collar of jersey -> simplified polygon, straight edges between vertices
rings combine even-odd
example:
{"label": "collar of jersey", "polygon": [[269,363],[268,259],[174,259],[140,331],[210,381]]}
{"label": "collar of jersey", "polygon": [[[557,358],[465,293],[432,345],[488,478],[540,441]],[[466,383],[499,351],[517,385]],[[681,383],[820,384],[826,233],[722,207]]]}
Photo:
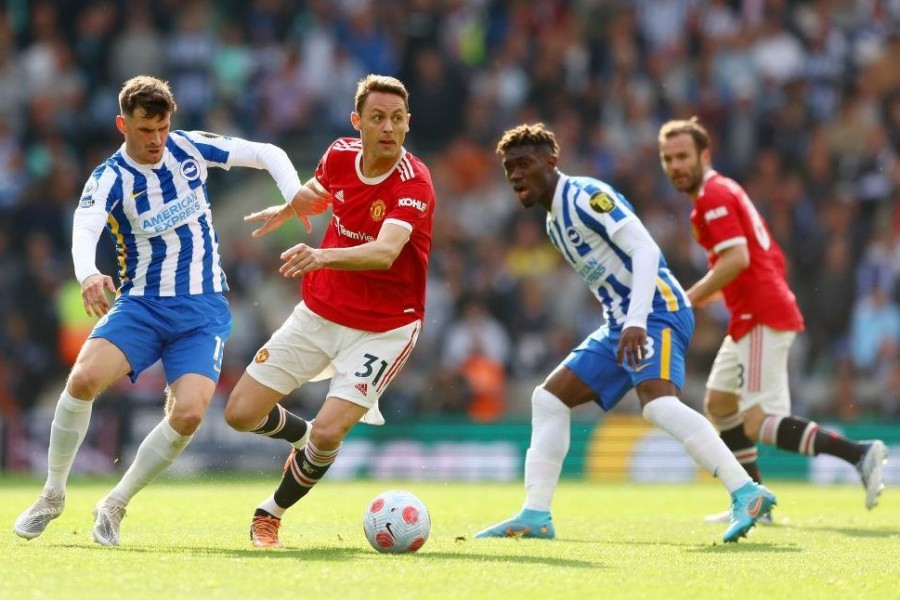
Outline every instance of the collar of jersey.
{"label": "collar of jersey", "polygon": [[565,174],[560,171],[551,206],[550,214],[555,214],[562,201],[564,187],[569,178]]}
{"label": "collar of jersey", "polygon": [[130,156],[127,152],[124,142],[120,148],[120,154],[128,165],[132,167],[140,170],[149,172],[160,168],[163,164],[167,155],[168,149],[164,147],[160,161],[154,164],[144,164],[138,163],[133,159]]}
{"label": "collar of jersey", "polygon": [[405,148],[401,146],[401,151],[400,156],[393,166],[383,174],[373,178],[367,177],[362,173],[361,162],[363,153],[361,149],[356,157],[355,164],[355,168],[358,176],[363,183],[370,185],[378,184],[382,182],[393,173],[399,164],[404,158],[406,156],[406,152]]}

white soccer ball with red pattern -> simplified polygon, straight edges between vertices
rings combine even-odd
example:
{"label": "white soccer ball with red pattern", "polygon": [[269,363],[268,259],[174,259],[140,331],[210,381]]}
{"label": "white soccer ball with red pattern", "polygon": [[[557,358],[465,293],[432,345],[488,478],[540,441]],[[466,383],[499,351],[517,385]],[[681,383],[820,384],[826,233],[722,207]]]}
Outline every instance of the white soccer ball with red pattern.
{"label": "white soccer ball with red pattern", "polygon": [[430,516],[423,502],[411,492],[400,490],[390,490],[380,494],[369,503],[364,515],[363,527],[366,536],[373,548],[382,553],[405,553],[418,551],[425,543],[429,537],[431,524]]}

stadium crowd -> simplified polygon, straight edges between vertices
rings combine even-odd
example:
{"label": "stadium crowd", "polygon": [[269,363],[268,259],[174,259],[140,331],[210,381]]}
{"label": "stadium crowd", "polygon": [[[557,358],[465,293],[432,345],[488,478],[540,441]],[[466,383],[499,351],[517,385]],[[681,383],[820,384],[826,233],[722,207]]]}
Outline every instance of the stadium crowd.
{"label": "stadium crowd", "polygon": [[[205,130],[274,142],[287,150],[304,179],[311,174],[321,146],[338,135],[353,135],[348,119],[356,80],[369,72],[396,75],[409,86],[412,121],[407,147],[430,164],[438,197],[425,329],[415,354],[381,408],[389,419],[441,414],[488,421],[528,411],[528,389],[601,321],[600,308],[545,240],[542,211],[522,211],[506,186],[494,147],[502,130],[522,121],[544,121],[560,137],[562,171],[608,179],[630,199],[686,288],[706,271],[706,258],[689,236],[689,204],[670,186],[658,162],[657,131],[668,118],[698,115],[715,137],[717,170],[742,182],[788,256],[790,279],[807,322],[791,371],[796,408],[822,418],[900,418],[900,18],[899,0],[630,0],[307,0],[97,0],[7,2],[0,18],[0,405],[9,424],[56,392],[91,323],[85,320],[70,255],[72,213],[90,170],[122,143],[114,123],[118,87],[133,74],[153,74],[169,80],[179,102],[174,127]],[[223,400],[244,367],[297,300],[296,285],[277,276],[278,252],[305,235],[299,227],[272,241],[252,240],[240,216],[270,204],[265,180],[247,172],[219,174],[233,191],[214,206],[235,322],[220,383]],[[697,382],[684,396],[699,403],[706,374],[724,333],[727,315],[716,307],[699,311],[688,371]],[[139,381],[113,391],[134,400],[161,388]],[[115,272],[112,245],[98,257],[106,273]]]}

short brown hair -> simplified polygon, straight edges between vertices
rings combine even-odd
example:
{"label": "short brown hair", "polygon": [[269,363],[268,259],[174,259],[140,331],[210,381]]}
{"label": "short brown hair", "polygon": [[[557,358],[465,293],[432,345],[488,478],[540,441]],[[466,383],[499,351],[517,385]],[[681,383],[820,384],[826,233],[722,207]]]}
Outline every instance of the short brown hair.
{"label": "short brown hair", "polygon": [[152,118],[166,114],[174,114],[177,108],[173,95],[167,82],[151,76],[141,75],[128,80],[124,83],[119,95],[119,107],[121,115],[133,116],[136,109],[141,108],[144,112],[143,116]]}
{"label": "short brown hair", "polygon": [[690,135],[694,141],[698,154],[704,150],[711,147],[710,137],[707,131],[699,122],[698,117],[694,116],[689,119],[675,120],[671,120],[663,124],[659,132],[658,141],[661,143],[666,140],[677,135],[686,134]]}
{"label": "short brown hair", "polygon": [[544,123],[538,123],[534,124],[522,124],[505,132],[498,143],[496,149],[496,153],[502,155],[512,148],[524,146],[545,147],[550,150],[552,155],[558,157],[560,152],[560,148],[553,132],[544,128]]}
{"label": "short brown hair", "polygon": [[409,112],[408,96],[408,92],[403,83],[394,77],[374,74],[370,74],[359,80],[355,96],[355,110],[358,114],[362,114],[362,110],[367,97],[373,92],[383,92],[397,95],[403,99],[406,111]]}

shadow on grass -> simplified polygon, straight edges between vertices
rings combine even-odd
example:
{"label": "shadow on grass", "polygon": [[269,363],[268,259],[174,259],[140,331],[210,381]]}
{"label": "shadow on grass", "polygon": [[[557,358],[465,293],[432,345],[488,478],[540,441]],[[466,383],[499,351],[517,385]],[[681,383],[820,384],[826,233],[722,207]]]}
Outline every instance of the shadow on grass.
{"label": "shadow on grass", "polygon": [[672,547],[693,547],[697,545],[693,543],[689,543],[661,541],[639,541],[616,539],[615,540],[585,539],[558,538],[551,543],[558,544],[579,544],[602,545],[639,546],[646,546],[653,547],[657,546]]}
{"label": "shadow on grass", "polygon": [[793,545],[788,545],[768,543],[745,542],[739,543],[732,543],[726,544],[723,542],[702,546],[694,547],[688,551],[698,553],[736,553],[743,554],[766,553],[799,553],[804,552],[803,548]]}
{"label": "shadow on grass", "polygon": [[745,552],[749,553],[756,552],[773,552],[777,553],[802,552],[800,548],[782,545],[744,541],[736,544],[726,544],[720,541],[706,544],[686,542],[654,541],[614,540],[603,541],[593,540],[581,540],[561,539],[553,543],[572,543],[611,546],[682,548],[689,552],[715,553],[720,552]]}
{"label": "shadow on grass", "polygon": [[[113,553],[158,554],[191,554],[199,556],[223,556],[231,558],[282,559],[332,561],[348,561],[363,558],[376,558],[384,556],[374,551],[361,548],[333,547],[319,547],[300,549],[285,548],[279,549],[244,549],[177,546],[170,547],[156,546],[120,546],[116,548],[109,548],[96,545],[68,544],[54,544],[54,547],[61,548]],[[466,552],[430,552],[426,550],[412,558],[466,561],[535,564],[556,567],[595,569],[604,567],[596,562],[550,557],[511,555],[501,555]]]}
{"label": "shadow on grass", "polygon": [[900,538],[900,529],[893,528],[865,529],[850,527],[820,526],[810,525],[780,524],[780,528],[807,531],[818,531],[836,533],[850,537],[863,538],[887,538],[896,537]]}

